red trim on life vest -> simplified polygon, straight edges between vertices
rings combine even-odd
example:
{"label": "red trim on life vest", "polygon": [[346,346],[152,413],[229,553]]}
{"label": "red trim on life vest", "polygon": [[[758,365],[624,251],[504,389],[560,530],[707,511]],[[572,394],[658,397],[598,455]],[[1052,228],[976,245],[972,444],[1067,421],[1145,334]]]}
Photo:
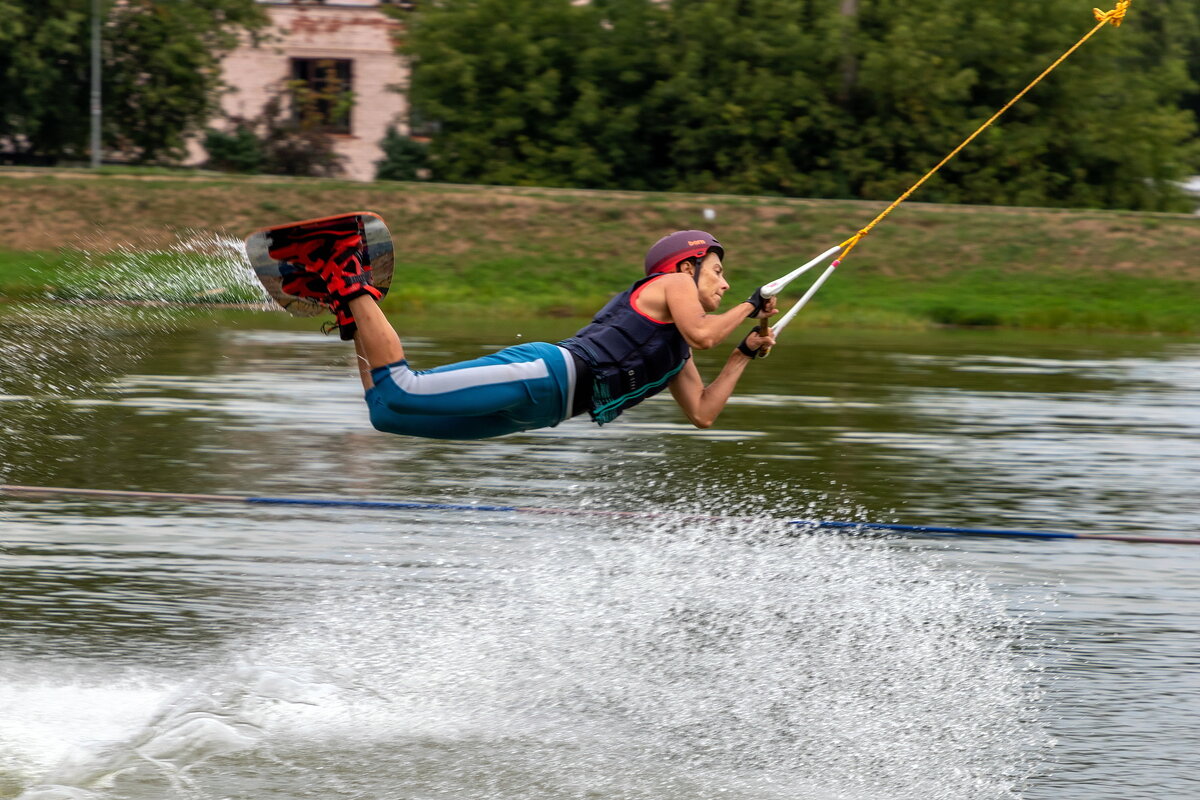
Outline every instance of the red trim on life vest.
{"label": "red trim on life vest", "polygon": [[630,306],[636,313],[648,320],[657,324],[664,325],[671,324],[665,321],[657,319],[645,313],[637,307],[637,300],[642,290],[659,278],[672,273],[663,273],[652,277],[652,280],[648,280],[632,292],[630,298]]}

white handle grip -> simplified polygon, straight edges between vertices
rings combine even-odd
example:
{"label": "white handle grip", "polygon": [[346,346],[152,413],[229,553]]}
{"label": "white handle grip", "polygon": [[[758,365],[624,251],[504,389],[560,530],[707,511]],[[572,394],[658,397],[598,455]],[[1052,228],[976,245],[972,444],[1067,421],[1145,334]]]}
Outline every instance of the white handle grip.
{"label": "white handle grip", "polygon": [[779,321],[773,328],[776,337],[798,313],[815,294],[836,269],[840,265],[840,261],[834,261],[810,287],[802,297]]}
{"label": "white handle grip", "polygon": [[768,298],[776,296],[792,281],[812,268],[823,262],[841,250],[841,245],[836,245],[790,273],[776,280],[762,286],[760,290],[763,297]]}

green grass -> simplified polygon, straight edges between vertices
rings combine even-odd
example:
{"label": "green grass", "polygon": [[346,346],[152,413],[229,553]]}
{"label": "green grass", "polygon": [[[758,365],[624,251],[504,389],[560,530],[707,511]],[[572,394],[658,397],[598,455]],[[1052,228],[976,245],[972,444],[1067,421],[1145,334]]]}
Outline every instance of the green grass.
{"label": "green grass", "polygon": [[1197,282],[1095,273],[1003,273],[989,269],[961,271],[938,282],[916,282],[870,276],[857,279],[850,275],[839,275],[822,289],[821,304],[812,312],[831,321],[844,314],[851,320],[865,313],[886,313],[901,318],[914,318],[931,325],[980,326],[1065,330],[1097,330],[1135,332],[1200,333],[1200,314],[1197,310]]}
{"label": "green grass", "polygon": [[63,252],[12,251],[0,249],[0,293],[21,297],[43,293],[46,287],[66,272],[71,256]]}
{"label": "green grass", "polygon": [[[1193,281],[1092,273],[1005,273],[993,268],[962,270],[932,281],[854,272],[849,263],[827,283],[795,324],[818,326],[913,328],[939,325],[1200,334],[1199,285]],[[599,278],[559,255],[534,258],[482,260],[465,265],[433,260],[404,265],[401,279],[383,304],[390,313],[575,317],[590,315],[624,284],[621,276]],[[0,293],[15,298],[154,300],[183,303],[253,303],[260,297],[252,285],[199,279],[181,283],[180,274],[206,276],[207,258],[195,254],[143,253],[132,263],[128,254],[91,254],[79,252],[21,253],[0,250]],[[742,293],[730,291],[726,306],[743,299]],[[456,279],[444,279],[452,271]]]}
{"label": "green grass", "polygon": [[[99,177],[84,171],[0,171],[0,294],[12,297],[56,296],[238,303],[256,297],[253,285],[235,280],[229,247],[260,226],[358,209],[377,210],[389,223],[397,248],[399,270],[384,308],[397,313],[529,317],[588,315],[641,274],[641,257],[648,245],[668,230],[707,226],[728,246],[729,304],[854,232],[880,211],[881,203],[391,183],[363,184],[313,179],[252,178],[161,170],[106,170]],[[1200,218],[1180,215],[923,205],[909,201],[867,236],[797,321],[800,325],[911,328],[947,325],[1200,334]],[[219,252],[193,252],[177,246],[198,236],[226,240]],[[704,222],[702,208],[716,209],[716,222]]]}

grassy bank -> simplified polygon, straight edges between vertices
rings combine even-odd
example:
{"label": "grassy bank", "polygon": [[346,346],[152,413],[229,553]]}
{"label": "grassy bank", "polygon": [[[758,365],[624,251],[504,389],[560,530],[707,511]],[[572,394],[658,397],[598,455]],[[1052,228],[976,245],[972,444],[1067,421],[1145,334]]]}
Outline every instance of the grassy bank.
{"label": "grassy bank", "polygon": [[[711,229],[726,244],[733,299],[849,236],[881,210],[876,203],[405,184],[358,184],[333,181],[161,173],[103,173],[0,170],[0,295],[25,296],[75,287],[102,296],[116,271],[145,270],[151,279],[131,283],[148,297],[171,282],[152,277],[202,270],[210,252],[190,245],[198,240],[233,243],[265,225],[359,209],[378,211],[392,227],[400,267],[386,306],[397,313],[585,316],[640,274],[644,249],[666,231],[696,227]],[[1200,218],[1176,215],[923,205],[909,201],[865,239],[799,320],[802,324],[918,327],[937,324],[1200,333]],[[232,289],[228,297],[205,289],[186,283],[172,299],[239,299],[245,290]],[[715,221],[704,221],[703,209],[715,210]]]}

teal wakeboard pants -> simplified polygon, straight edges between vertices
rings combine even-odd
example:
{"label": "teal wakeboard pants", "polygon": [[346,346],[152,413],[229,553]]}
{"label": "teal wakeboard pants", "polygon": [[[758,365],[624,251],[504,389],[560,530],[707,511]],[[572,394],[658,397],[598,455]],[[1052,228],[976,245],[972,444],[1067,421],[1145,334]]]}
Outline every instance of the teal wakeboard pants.
{"label": "teal wakeboard pants", "polygon": [[373,427],[384,432],[435,439],[481,439],[546,427],[554,427],[571,415],[576,383],[576,364],[571,353],[555,345],[537,342],[514,346],[480,358],[423,371],[413,371],[405,360],[371,370],[374,386],[365,393]]}

